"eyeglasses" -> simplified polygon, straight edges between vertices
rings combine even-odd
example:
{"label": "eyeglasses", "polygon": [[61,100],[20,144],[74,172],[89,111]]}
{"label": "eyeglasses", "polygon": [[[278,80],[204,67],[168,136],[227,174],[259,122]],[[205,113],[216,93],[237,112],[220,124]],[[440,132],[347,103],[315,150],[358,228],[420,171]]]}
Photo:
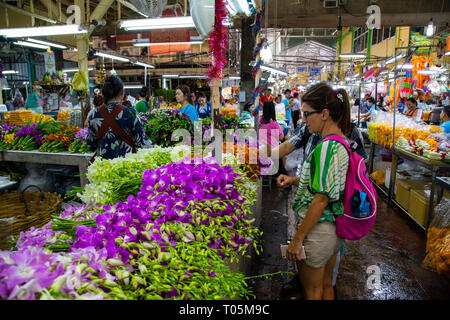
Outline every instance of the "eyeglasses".
{"label": "eyeglasses", "polygon": [[302,113],[303,117],[305,120],[311,115],[316,113],[320,113],[323,111],[310,111],[312,112],[303,111]]}

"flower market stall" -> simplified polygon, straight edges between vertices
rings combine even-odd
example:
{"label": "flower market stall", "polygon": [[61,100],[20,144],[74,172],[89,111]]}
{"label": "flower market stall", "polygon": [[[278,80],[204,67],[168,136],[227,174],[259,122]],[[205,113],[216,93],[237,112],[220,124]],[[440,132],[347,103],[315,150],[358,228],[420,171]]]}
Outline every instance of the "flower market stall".
{"label": "flower market stall", "polygon": [[[225,164],[219,166],[214,158],[192,159],[179,155],[178,162],[174,148],[143,149],[124,158],[109,160],[96,159],[88,171],[89,184],[82,190],[76,190],[83,204],[66,207],[60,216],[56,215],[42,228],[32,228],[16,237],[13,248],[8,251],[0,251],[0,297],[4,299],[246,299],[252,296],[244,274],[231,268],[231,263],[241,259],[248,254],[250,246],[257,252],[261,249],[258,240],[260,232],[254,224],[255,219],[250,208],[257,202],[258,180],[250,179],[233,155],[224,155]],[[18,271],[25,269],[31,271],[25,274]]]}
{"label": "flower market stall", "polygon": [[88,148],[86,143],[87,129],[82,129],[78,127],[65,125],[55,121],[51,118],[47,116],[37,115],[26,111],[22,112],[11,113],[0,126],[0,160],[5,161],[72,166],[78,167],[80,174],[80,183],[83,187],[86,183],[85,175],[86,170],[92,155]]}
{"label": "flower market stall", "polygon": [[[439,174],[450,171],[450,160],[448,156],[450,149],[449,141],[439,126],[426,125],[422,122],[418,122],[409,117],[401,115],[396,116],[395,127],[392,113],[375,111],[368,127],[369,137],[372,143],[369,164],[369,170],[376,186],[388,196],[388,201],[391,201],[407,214],[423,228],[427,229],[433,216],[435,201],[435,191]],[[375,150],[378,145],[391,155],[390,167],[372,172],[375,155]],[[398,170],[399,158],[411,161],[413,165],[410,170]],[[423,167],[429,170],[416,175],[416,167]],[[395,146],[392,145],[395,138]],[[401,171],[401,175],[397,174]]]}

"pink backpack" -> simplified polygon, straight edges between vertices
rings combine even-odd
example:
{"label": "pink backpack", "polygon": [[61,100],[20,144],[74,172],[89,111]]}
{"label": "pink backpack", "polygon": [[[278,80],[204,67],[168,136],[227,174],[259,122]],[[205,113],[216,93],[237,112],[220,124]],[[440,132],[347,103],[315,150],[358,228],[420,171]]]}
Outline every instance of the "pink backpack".
{"label": "pink backpack", "polygon": [[377,208],[377,194],[375,188],[370,180],[364,161],[363,157],[351,150],[344,138],[337,135],[330,135],[322,141],[332,140],[336,141],[344,145],[349,154],[349,164],[346,176],[346,181],[344,197],[344,212],[342,216],[336,218],[336,232],[339,237],[343,239],[353,240],[357,240],[367,235],[373,226],[375,221]]}

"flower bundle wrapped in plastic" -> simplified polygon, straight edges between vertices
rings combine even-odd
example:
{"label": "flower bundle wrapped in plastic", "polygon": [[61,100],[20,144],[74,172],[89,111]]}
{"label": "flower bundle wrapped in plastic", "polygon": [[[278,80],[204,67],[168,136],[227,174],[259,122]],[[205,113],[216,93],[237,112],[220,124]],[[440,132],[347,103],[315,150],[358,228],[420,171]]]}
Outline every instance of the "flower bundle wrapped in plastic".
{"label": "flower bundle wrapped in plastic", "polygon": [[14,129],[10,129],[13,127],[7,127],[10,131],[15,131],[14,138],[11,142],[12,135],[11,137],[12,132],[5,136],[3,142],[0,146],[0,148],[6,149],[19,150],[23,150],[28,151],[36,149],[42,144],[42,138],[45,132],[39,129],[38,124],[37,123],[33,124],[29,124],[21,127],[17,127]]}

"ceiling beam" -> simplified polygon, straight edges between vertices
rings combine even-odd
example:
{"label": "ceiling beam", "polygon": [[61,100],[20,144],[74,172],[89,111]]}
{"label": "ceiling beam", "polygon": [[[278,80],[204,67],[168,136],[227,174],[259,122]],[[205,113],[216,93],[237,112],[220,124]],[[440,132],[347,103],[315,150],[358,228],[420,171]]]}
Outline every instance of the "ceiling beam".
{"label": "ceiling beam", "polygon": [[48,22],[52,24],[57,24],[59,21],[28,11],[2,2],[0,2],[0,7],[2,7],[15,12],[31,17]]}
{"label": "ceiling beam", "polygon": [[58,17],[59,20],[60,15],[61,13],[61,21],[59,22],[65,23],[67,20],[67,16],[62,12],[60,13],[57,5],[51,0],[40,0],[41,3],[51,12],[51,16],[54,17]]}

